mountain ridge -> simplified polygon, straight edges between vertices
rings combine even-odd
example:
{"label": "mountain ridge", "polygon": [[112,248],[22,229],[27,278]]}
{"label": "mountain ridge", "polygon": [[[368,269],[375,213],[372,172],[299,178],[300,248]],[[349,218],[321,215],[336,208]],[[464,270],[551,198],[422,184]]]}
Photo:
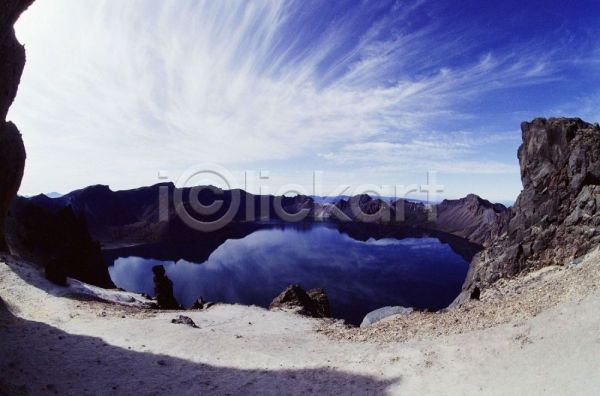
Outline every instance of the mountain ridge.
{"label": "mountain ridge", "polygon": [[[487,227],[494,225],[495,218],[508,210],[504,205],[492,203],[474,194],[455,200],[446,200],[434,205],[402,199],[390,202],[364,194],[347,198],[342,196],[324,203],[317,202],[310,196],[298,195],[291,197],[278,197],[270,195],[254,195],[241,190],[217,190],[221,195],[212,193],[208,187],[205,194],[200,193],[200,200],[205,206],[223,198],[226,207],[217,214],[223,214],[231,204],[233,194],[240,194],[240,204],[232,221],[285,220],[285,214],[296,215],[304,209],[306,220],[331,221],[372,222],[376,224],[393,224],[425,228],[449,233],[483,246],[498,230],[488,230]],[[76,190],[56,198],[50,198],[42,194],[27,199],[50,210],[56,210],[70,205],[76,213],[83,214],[89,223],[92,236],[104,242],[117,238],[114,233],[117,228],[154,225],[162,232],[179,222],[172,198],[176,190],[180,190],[183,196],[183,206],[190,206],[190,188],[178,189],[171,183],[159,183],[155,185],[128,190],[112,191],[107,185],[95,185]],[[167,188],[169,193],[168,221],[160,227],[159,222],[160,188]],[[137,243],[153,242],[142,238]],[[436,218],[430,219],[431,212],[438,214]],[[278,211],[277,206],[285,211],[284,216]],[[281,205],[276,205],[278,199]]]}

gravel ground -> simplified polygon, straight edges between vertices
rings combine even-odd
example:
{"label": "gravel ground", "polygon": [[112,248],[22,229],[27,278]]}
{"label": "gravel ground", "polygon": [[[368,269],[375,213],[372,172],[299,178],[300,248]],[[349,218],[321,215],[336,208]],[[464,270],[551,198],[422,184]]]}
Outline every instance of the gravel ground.
{"label": "gravel ground", "polygon": [[596,248],[581,259],[565,267],[559,266],[546,267],[534,272],[511,279],[503,279],[497,282],[490,288],[482,292],[479,300],[472,300],[457,309],[439,312],[413,312],[409,314],[392,316],[365,328],[349,327],[334,321],[322,323],[319,330],[330,337],[336,339],[363,341],[393,342],[429,338],[438,336],[463,333],[487,328],[507,323],[521,323],[562,302],[577,302],[591,294],[598,293],[600,289],[600,248]]}

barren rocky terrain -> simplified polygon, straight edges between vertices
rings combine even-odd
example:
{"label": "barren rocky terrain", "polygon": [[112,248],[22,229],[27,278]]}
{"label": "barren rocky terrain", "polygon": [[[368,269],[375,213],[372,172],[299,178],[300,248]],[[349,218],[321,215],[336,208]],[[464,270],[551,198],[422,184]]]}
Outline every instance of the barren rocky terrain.
{"label": "barren rocky terrain", "polygon": [[[6,257],[0,265],[0,339],[0,372],[4,373],[0,381],[3,394],[197,394],[201,393],[230,394],[260,393],[265,394],[407,394],[422,393],[465,394],[564,394],[595,395],[600,391],[600,379],[597,374],[600,358],[599,276],[600,254],[595,251],[575,264],[559,268],[549,267],[516,279],[504,281],[482,293],[481,299],[447,313],[420,313],[391,317],[366,329],[348,328],[324,319],[312,319],[281,311],[234,305],[218,305],[203,311],[162,311],[143,308],[144,299],[129,293],[102,289],[71,280],[69,289],[50,284],[34,266]],[[188,316],[199,327],[170,323],[180,315]]]}

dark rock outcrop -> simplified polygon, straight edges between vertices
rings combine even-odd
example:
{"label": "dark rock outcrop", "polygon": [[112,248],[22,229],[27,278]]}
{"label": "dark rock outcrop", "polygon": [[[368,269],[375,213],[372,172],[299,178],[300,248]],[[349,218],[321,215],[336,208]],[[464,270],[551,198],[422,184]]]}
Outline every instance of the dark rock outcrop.
{"label": "dark rock outcrop", "polygon": [[92,239],[88,231],[88,227],[84,216],[74,212],[70,206],[53,210],[37,205],[32,201],[18,196],[13,202],[6,220],[6,240],[13,254],[45,268],[49,279],[61,284],[60,278],[68,276],[84,282],[107,288],[114,287],[103,259],[99,244]]}
{"label": "dark rock outcrop", "polygon": [[316,314],[320,317],[326,318],[331,316],[329,300],[323,288],[316,288],[308,291],[307,294],[313,303]]}
{"label": "dark rock outcrop", "polygon": [[455,302],[454,306],[469,298],[500,278],[513,276],[519,273],[549,265],[563,265],[584,254],[600,243],[600,126],[590,124],[576,118],[557,118],[545,119],[539,118],[521,125],[523,142],[518,151],[523,188],[508,218],[500,217],[497,228],[507,230],[485,250],[474,257],[461,294]]}
{"label": "dark rock outcrop", "polygon": [[320,288],[310,290],[307,292],[297,284],[294,284],[289,286],[278,296],[271,302],[269,309],[291,309],[300,314],[307,316],[318,318],[323,318],[330,317],[329,301],[324,290]]}
{"label": "dark rock outcrop", "polygon": [[173,283],[166,275],[164,267],[161,265],[152,266],[152,270],[154,274],[154,284],[157,303],[159,308],[164,309],[177,309],[181,308],[173,294]]}
{"label": "dark rock outcrop", "polygon": [[178,317],[171,320],[171,323],[176,324],[182,324],[187,325],[193,328],[199,328],[196,324],[190,317],[182,315],[179,315]]}
{"label": "dark rock outcrop", "polygon": [[207,302],[201,297],[199,297],[194,303],[192,306],[192,309],[197,309],[201,310],[205,308],[207,304]]}
{"label": "dark rock outcrop", "polygon": [[212,307],[217,303],[213,302],[209,302],[204,300],[203,297],[199,297],[193,304],[191,308],[192,309],[204,310],[208,309]]}
{"label": "dark rock outcrop", "polygon": [[0,251],[7,251],[4,235],[4,228],[5,216],[11,202],[19,189],[23,174],[26,154],[21,135],[16,126],[11,122],[5,121],[10,106],[15,98],[25,63],[25,50],[16,38],[13,25],[24,10],[31,4],[34,0],[1,0],[0,5]]}

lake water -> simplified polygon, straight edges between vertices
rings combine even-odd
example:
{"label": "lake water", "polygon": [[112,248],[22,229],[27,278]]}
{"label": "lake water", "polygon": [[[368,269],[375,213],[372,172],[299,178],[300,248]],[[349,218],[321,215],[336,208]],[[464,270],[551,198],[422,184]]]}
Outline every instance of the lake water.
{"label": "lake water", "polygon": [[307,227],[287,226],[268,227],[250,232],[246,235],[214,244],[205,255],[177,254],[177,248],[168,258],[155,247],[138,246],[134,249],[122,249],[107,255],[110,275],[116,285],[126,290],[154,294],[151,266],[163,264],[168,277],[173,281],[175,298],[185,306],[190,306],[200,296],[209,301],[247,304],[268,307],[273,298],[293,282],[306,289],[323,287],[330,300],[332,315],[355,324],[359,324],[365,314],[380,307],[397,305],[435,310],[445,307],[458,295],[468,269],[468,262],[449,245],[433,237],[407,237],[400,239],[392,237],[355,239],[330,224],[314,224]]}

